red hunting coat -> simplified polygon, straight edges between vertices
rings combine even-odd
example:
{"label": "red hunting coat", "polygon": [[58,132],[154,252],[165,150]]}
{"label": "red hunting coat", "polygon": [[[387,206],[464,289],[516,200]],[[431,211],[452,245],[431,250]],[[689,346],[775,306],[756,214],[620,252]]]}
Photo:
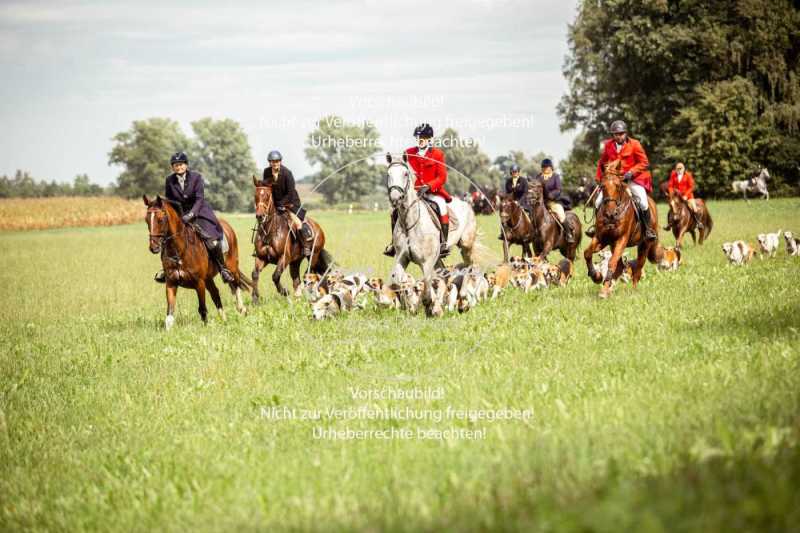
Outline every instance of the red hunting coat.
{"label": "red hunting coat", "polygon": [[683,177],[679,183],[677,173],[674,169],[670,176],[668,184],[668,192],[670,195],[674,191],[678,191],[683,198],[687,200],[694,198],[693,193],[694,187],[695,185],[693,176],[687,171],[685,171]]}
{"label": "red hunting coat", "polygon": [[652,177],[649,171],[649,161],[645,152],[640,142],[632,138],[628,138],[619,152],[617,152],[614,139],[609,139],[605,141],[602,153],[599,161],[596,176],[598,183],[602,178],[605,165],[618,159],[622,161],[622,173],[633,172],[634,176],[633,182],[645,188],[648,193],[652,193]]}
{"label": "red hunting coat", "polygon": [[408,157],[408,161],[416,175],[415,188],[419,188],[423,185],[428,185],[431,193],[435,194],[443,198],[448,202],[452,199],[451,195],[445,190],[444,186],[447,180],[447,168],[445,164],[445,154],[441,149],[433,147],[429,148],[424,158],[417,155],[419,151],[419,147],[412,147],[406,150]]}

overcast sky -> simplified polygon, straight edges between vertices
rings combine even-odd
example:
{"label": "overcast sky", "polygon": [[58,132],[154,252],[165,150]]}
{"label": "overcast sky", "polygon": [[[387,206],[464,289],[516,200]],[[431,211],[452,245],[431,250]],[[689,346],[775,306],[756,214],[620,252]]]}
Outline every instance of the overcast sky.
{"label": "overcast sky", "polygon": [[[560,70],[567,50],[566,31],[576,12],[576,0],[537,2],[526,1],[394,2],[374,0],[343,2],[267,1],[224,6],[221,2],[5,2],[0,3],[0,115],[4,132],[0,148],[0,174],[11,174],[17,169],[29,170],[35,177],[65,181],[84,171],[96,183],[112,183],[121,169],[107,165],[112,135],[129,128],[133,120],[161,116],[177,120],[189,135],[191,121],[207,116],[237,120],[248,134],[255,159],[263,168],[268,150],[278,148],[298,178],[313,171],[303,157],[304,142],[316,119],[334,112],[349,121],[372,121],[377,125],[387,150],[398,151],[412,144],[414,124],[429,121],[437,132],[453,124],[462,136],[474,137],[492,158],[515,148],[530,153],[543,150],[559,158],[566,157],[573,135],[560,133],[555,107],[567,87]],[[164,154],[166,175],[169,154]]]}

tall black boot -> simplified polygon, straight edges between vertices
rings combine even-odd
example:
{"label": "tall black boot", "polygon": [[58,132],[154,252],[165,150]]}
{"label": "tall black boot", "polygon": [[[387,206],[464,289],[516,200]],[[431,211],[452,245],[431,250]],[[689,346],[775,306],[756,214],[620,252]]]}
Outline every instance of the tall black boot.
{"label": "tall black boot", "polygon": [[668,231],[671,229],[673,221],[672,218],[672,212],[671,209],[668,213],[667,220],[667,224],[662,228],[666,231]]}
{"label": "tall black boot", "polygon": [[230,283],[234,282],[234,277],[225,265],[222,249],[222,243],[220,239],[215,241],[207,241],[206,244],[210,257],[215,264],[222,278],[225,283]]}
{"label": "tall black boot", "polygon": [[702,222],[698,213],[690,210],[694,219],[696,224],[696,228],[699,230],[703,230],[704,229],[704,225]]}
{"label": "tall black boot", "polygon": [[391,257],[395,256],[396,252],[393,243],[393,237],[394,229],[396,225],[398,218],[398,214],[396,209],[393,209],[391,213],[391,232],[392,240],[388,246],[385,249],[383,253],[385,255]]}
{"label": "tall black boot", "polygon": [[312,255],[314,242],[314,236],[313,231],[307,221],[303,221],[301,226],[300,233],[302,241],[303,248],[303,252],[304,256],[309,257]]}
{"label": "tall black boot", "polygon": [[445,257],[450,254],[447,245],[448,236],[449,232],[449,224],[442,223],[441,226],[442,227],[440,235],[440,252],[439,257]]}
{"label": "tall black boot", "polygon": [[651,221],[649,209],[647,210],[640,211],[640,222],[644,229],[645,240],[656,240],[658,236],[655,230],[651,227],[650,222]]}

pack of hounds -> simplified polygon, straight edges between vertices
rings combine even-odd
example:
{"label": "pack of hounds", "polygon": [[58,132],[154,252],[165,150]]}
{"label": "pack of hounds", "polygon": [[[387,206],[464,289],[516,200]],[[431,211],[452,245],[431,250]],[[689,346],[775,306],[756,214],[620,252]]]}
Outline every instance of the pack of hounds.
{"label": "pack of hounds", "polygon": [[762,261],[765,257],[772,258],[776,256],[780,247],[781,235],[785,243],[785,248],[787,256],[800,256],[800,239],[796,238],[793,232],[789,231],[783,231],[779,229],[776,233],[762,233],[757,236],[757,244],[751,243],[741,240],[722,243],[722,249],[730,265],[740,266],[748,263],[754,258],[757,252]]}
{"label": "pack of hounds", "polygon": [[[483,301],[496,298],[504,291],[512,288],[527,292],[566,285],[574,273],[574,264],[566,258],[556,265],[534,258],[512,257],[508,263],[503,263],[490,272],[484,272],[476,266],[463,268],[447,267],[437,270],[431,281],[432,295],[432,315],[440,316],[447,312],[465,313]],[[347,275],[335,271],[322,276],[311,273],[306,274],[303,279],[302,292],[311,305],[313,319],[320,320],[357,309],[364,309],[372,301],[377,308],[404,310],[411,314],[417,314],[423,307],[422,296],[424,281],[414,279],[409,273],[395,274],[388,280],[358,273]]]}

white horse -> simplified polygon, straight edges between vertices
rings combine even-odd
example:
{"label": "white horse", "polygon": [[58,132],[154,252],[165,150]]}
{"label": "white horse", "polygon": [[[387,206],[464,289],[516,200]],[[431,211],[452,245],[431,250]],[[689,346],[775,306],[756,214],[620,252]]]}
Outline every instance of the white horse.
{"label": "white horse", "polygon": [[732,188],[734,193],[742,193],[745,200],[747,200],[747,192],[760,195],[767,200],[769,200],[769,193],[767,187],[766,180],[770,178],[767,168],[762,168],[758,176],[748,180],[732,181]]}
{"label": "white horse", "polygon": [[[435,312],[432,307],[432,299],[431,279],[439,262],[440,234],[430,210],[426,204],[418,195],[414,187],[415,173],[408,164],[406,153],[401,160],[393,161],[391,154],[387,154],[388,170],[387,187],[389,199],[392,205],[398,212],[398,219],[392,236],[397,258],[392,273],[392,279],[401,280],[405,278],[405,270],[410,262],[417,264],[422,271],[425,286],[423,292],[423,302],[428,314],[440,314],[438,308]],[[473,263],[472,254],[477,235],[477,223],[473,211],[467,203],[454,197],[448,206],[451,215],[451,228],[448,235],[447,248],[458,245],[463,261],[460,266],[469,266]],[[457,227],[452,227],[454,218],[457,222]]]}

